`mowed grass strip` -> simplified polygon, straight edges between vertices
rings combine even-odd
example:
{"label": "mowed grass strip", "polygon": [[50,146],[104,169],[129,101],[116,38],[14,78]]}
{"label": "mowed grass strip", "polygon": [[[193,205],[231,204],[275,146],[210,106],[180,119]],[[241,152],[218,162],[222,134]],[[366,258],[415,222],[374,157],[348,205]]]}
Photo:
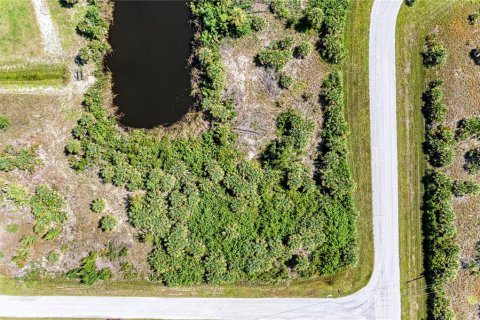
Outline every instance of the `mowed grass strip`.
{"label": "mowed grass strip", "polygon": [[40,56],[43,52],[43,46],[40,34],[34,13],[34,10],[31,1],[23,0],[0,0],[0,61],[11,60],[16,58]]}
{"label": "mowed grass strip", "polygon": [[43,64],[39,65],[34,65],[23,67],[10,69],[0,70],[0,86],[24,85],[33,86],[61,86],[67,82],[69,77],[68,70],[65,65],[54,65]]}
{"label": "mowed grass strip", "polygon": [[432,31],[443,21],[454,6],[469,3],[471,1],[453,0],[419,0],[411,7],[403,7],[398,17],[396,41],[397,51],[397,112],[399,171],[400,258],[401,268],[402,319],[424,319],[426,315],[426,286],[423,274],[422,211],[421,211],[423,188],[421,182],[426,166],[425,158],[422,149],[422,145],[424,134],[424,122],[421,110],[423,104],[422,99],[422,94],[425,89],[427,76],[420,53],[424,45],[425,36]]}

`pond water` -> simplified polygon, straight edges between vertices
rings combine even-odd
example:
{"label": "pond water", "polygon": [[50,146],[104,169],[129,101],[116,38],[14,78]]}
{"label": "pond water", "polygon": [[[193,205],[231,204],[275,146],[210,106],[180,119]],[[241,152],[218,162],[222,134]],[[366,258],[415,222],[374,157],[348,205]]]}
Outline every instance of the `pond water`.
{"label": "pond water", "polygon": [[115,0],[114,21],[109,38],[110,43],[114,51],[112,55],[107,58],[106,65],[113,73],[113,91],[116,96],[114,102],[123,116],[120,121],[124,125],[136,128],[150,128],[160,125],[170,125],[181,119],[191,108],[193,101],[190,95],[190,71],[187,65],[187,60],[190,56],[193,31],[189,23],[191,17],[186,1]]}

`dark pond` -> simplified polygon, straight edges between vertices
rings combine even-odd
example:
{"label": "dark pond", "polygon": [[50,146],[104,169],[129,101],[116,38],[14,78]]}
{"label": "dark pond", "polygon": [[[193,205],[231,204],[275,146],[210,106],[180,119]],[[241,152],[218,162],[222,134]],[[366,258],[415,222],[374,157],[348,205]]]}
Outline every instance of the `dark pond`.
{"label": "dark pond", "polygon": [[187,113],[192,104],[192,99],[189,95],[190,91],[190,71],[187,67],[187,60],[190,54],[193,32],[189,23],[190,17],[190,11],[185,1],[115,0],[114,20],[109,40],[114,52],[106,61],[108,67],[113,73],[113,90],[116,97],[114,101],[123,115],[121,122],[126,126],[138,128],[150,128],[160,125],[169,125],[174,123]]}

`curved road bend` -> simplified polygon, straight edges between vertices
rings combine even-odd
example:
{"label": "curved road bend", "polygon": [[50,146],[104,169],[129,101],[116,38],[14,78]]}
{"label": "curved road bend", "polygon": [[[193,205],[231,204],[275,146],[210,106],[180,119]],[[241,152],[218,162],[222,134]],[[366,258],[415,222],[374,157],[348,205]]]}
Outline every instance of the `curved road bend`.
{"label": "curved road bend", "polygon": [[402,0],[375,0],[372,13],[370,32],[370,57],[371,135],[373,179],[374,238],[375,248],[374,272],[367,286],[350,296],[336,299],[290,298],[235,299],[231,298],[165,298],[48,296],[0,296],[0,317],[49,317],[145,318],[178,319],[323,319],[401,319],[400,297],[399,242],[398,207],[397,141],[396,118],[395,41],[395,31],[396,19]]}

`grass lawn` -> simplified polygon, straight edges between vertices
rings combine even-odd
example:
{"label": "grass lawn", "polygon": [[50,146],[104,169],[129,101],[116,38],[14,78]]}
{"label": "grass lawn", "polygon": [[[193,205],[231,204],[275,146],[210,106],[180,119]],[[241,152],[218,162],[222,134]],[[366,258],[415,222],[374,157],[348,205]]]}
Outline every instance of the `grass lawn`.
{"label": "grass lawn", "polygon": [[40,33],[38,28],[31,1],[19,0],[14,1],[10,0],[0,0],[0,60],[4,61],[28,57],[34,57],[43,54],[43,46]]}
{"label": "grass lawn", "polygon": [[145,282],[117,282],[101,283],[90,287],[79,284],[75,281],[61,280],[32,281],[22,285],[16,284],[14,280],[0,276],[0,292],[5,294],[32,295],[70,294],[77,295],[161,296],[215,296],[238,297],[260,297],[273,296],[284,297],[293,296],[316,297],[338,297],[353,293],[366,285],[372,272],[373,262],[373,240],[371,194],[371,173],[370,150],[369,114],[368,73],[368,43],[370,11],[373,0],[353,0],[347,32],[347,47],[349,51],[349,56],[344,66],[346,90],[347,118],[351,129],[351,133],[349,142],[351,150],[350,160],[353,170],[353,175],[357,185],[356,196],[356,203],[360,213],[358,226],[359,244],[359,260],[357,266],[331,277],[312,280],[298,281],[287,286],[283,285],[249,285],[245,284],[225,285],[220,287],[202,286],[183,288],[169,288]]}
{"label": "grass lawn", "polygon": [[425,294],[425,282],[423,276],[423,256],[421,222],[421,207],[423,191],[421,181],[426,165],[421,145],[424,134],[424,124],[421,109],[422,104],[421,97],[424,90],[427,74],[423,67],[420,52],[423,48],[425,35],[432,31],[445,20],[454,6],[462,5],[472,2],[457,0],[418,0],[413,7],[403,7],[398,18],[397,31],[397,109],[398,132],[400,195],[400,243],[402,306],[402,317],[406,319],[421,319],[426,317]]}
{"label": "grass lawn", "polygon": [[62,65],[54,65],[41,64],[37,65],[32,65],[23,67],[4,70],[0,70],[0,86],[4,87],[21,85],[36,86],[60,86],[65,84],[68,80],[69,75],[66,67]]}

